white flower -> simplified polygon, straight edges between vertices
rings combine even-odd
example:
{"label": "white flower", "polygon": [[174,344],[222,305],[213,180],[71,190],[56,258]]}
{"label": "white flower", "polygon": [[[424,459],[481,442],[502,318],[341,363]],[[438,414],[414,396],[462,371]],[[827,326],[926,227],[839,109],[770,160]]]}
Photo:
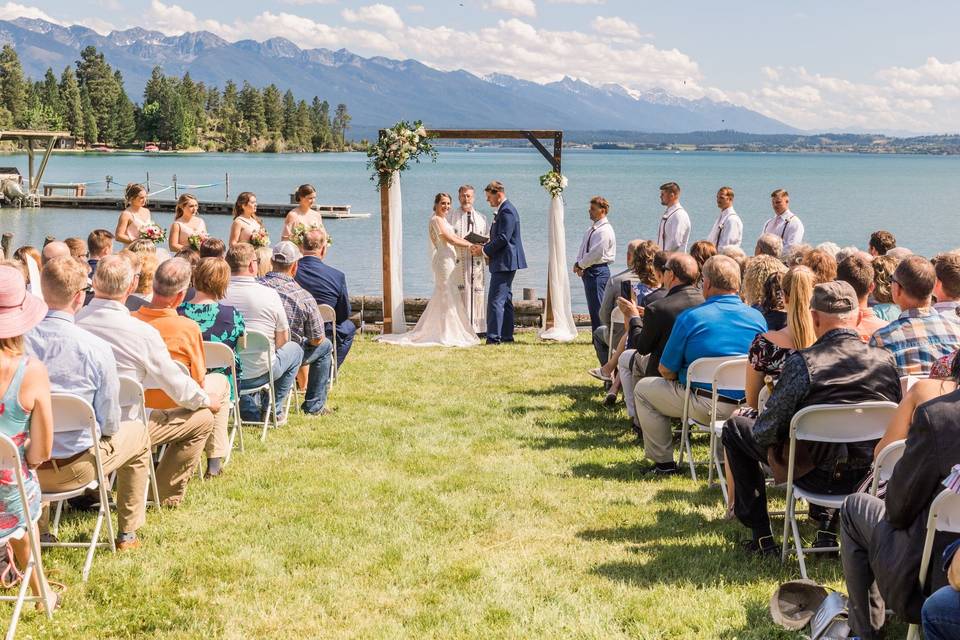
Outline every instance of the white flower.
{"label": "white flower", "polygon": [[426,136],[426,132],[425,127],[421,126],[416,129],[415,133],[419,136],[421,137],[425,137]]}

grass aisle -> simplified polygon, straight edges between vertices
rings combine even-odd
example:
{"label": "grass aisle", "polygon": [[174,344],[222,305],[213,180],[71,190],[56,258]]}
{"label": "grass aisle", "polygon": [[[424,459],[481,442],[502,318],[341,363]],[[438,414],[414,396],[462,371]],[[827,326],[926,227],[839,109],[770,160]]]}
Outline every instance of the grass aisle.
{"label": "grass aisle", "polygon": [[[798,576],[797,565],[747,559],[732,549],[740,527],[723,521],[719,490],[685,477],[656,482],[637,479],[639,451],[626,429],[625,413],[601,407],[599,387],[584,372],[594,355],[584,336],[572,345],[542,345],[527,334],[518,345],[460,350],[421,350],[382,346],[365,339],[356,344],[333,395],[335,416],[309,421],[297,417],[262,444],[247,430],[247,452],[236,456],[222,480],[191,484],[184,508],[148,516],[141,551],[115,555],[99,552],[88,585],[79,583],[80,552],[56,549],[44,555],[50,575],[71,587],[52,624],[28,612],[21,623],[19,637],[80,638],[652,638],[759,638],[794,637],[775,629],[766,611],[770,595],[778,582]],[[839,561],[810,560],[811,576],[841,587]],[[63,531],[69,537],[93,519],[72,517]]]}

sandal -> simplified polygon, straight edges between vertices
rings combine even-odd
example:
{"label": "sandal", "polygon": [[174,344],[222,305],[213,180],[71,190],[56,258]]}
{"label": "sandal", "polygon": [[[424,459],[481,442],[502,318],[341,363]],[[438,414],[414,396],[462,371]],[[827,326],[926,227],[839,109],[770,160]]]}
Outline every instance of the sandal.
{"label": "sandal", "polygon": [[[49,592],[53,597],[53,602],[50,607],[50,611],[53,612],[61,608],[63,599],[63,595],[67,589],[66,585],[62,583],[50,580],[47,581],[50,588]],[[39,601],[36,605],[36,610],[42,612],[45,610],[44,603]]]}

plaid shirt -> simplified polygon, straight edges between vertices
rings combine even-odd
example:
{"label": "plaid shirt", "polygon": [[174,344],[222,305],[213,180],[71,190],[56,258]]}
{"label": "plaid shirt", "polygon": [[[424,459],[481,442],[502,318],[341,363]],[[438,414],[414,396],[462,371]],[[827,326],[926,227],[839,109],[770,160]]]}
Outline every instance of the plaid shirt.
{"label": "plaid shirt", "polygon": [[885,327],[878,329],[870,339],[870,345],[885,348],[893,354],[901,376],[914,375],[927,375],[937,359],[953,352],[960,344],[960,318],[950,315],[943,315],[929,307],[906,310],[895,320]]}
{"label": "plaid shirt", "polygon": [[304,289],[289,275],[276,272],[271,272],[257,280],[258,282],[277,291],[281,299],[289,324],[290,340],[302,345],[311,340],[324,338],[324,325],[318,310],[317,304],[313,296]]}

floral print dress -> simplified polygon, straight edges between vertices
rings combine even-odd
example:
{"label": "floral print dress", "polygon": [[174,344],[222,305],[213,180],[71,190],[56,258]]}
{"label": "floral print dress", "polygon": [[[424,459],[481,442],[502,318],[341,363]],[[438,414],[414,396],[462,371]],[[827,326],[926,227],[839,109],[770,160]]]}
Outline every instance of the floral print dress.
{"label": "floral print dress", "polygon": [[41,508],[41,490],[34,471],[27,467],[25,446],[29,438],[30,422],[30,414],[23,410],[19,401],[19,392],[23,379],[28,359],[24,355],[0,403],[0,432],[9,437],[19,449],[29,510],[27,514],[21,500],[14,470],[8,469],[0,471],[0,537],[6,537],[21,527],[25,527],[39,517]]}
{"label": "floral print dress", "polygon": [[[234,351],[236,374],[242,379],[241,363],[239,358],[237,344],[240,338],[245,332],[245,323],[242,315],[235,307],[214,302],[204,303],[196,303],[188,302],[181,305],[177,310],[180,315],[194,320],[199,326],[204,341],[223,343],[230,347]],[[229,370],[221,369],[211,370],[224,375],[230,380],[231,396],[232,400],[233,380]]]}

